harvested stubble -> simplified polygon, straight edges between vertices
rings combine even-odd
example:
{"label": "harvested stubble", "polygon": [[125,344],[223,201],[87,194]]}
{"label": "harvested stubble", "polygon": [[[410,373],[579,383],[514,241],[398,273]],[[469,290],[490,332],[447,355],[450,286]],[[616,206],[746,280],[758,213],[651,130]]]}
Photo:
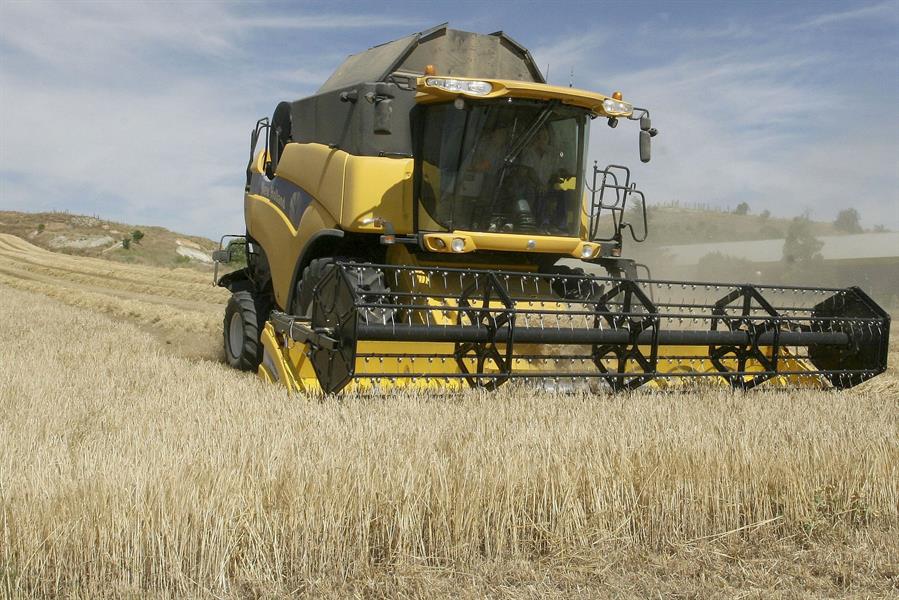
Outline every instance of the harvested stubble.
{"label": "harvested stubble", "polygon": [[564,397],[508,386],[496,394],[438,398],[412,395],[314,400],[289,395],[215,362],[180,358],[132,325],[0,285],[0,500],[2,511],[1,587],[8,595],[205,596],[287,595],[298,590],[319,594],[420,595],[459,593],[516,596],[674,593],[734,595],[738,588],[768,594],[895,593],[899,584],[899,385],[894,371],[866,388],[845,393],[791,392],[641,394],[601,397]]}
{"label": "harvested stubble", "polygon": [[211,286],[211,274],[198,272],[190,269],[166,269],[120,263],[99,259],[73,256],[47,251],[10,234],[0,234],[0,284],[41,294],[70,305],[84,308],[137,324],[157,339],[172,343],[179,355],[208,358],[220,357],[219,342],[223,306],[228,296],[227,291]]}

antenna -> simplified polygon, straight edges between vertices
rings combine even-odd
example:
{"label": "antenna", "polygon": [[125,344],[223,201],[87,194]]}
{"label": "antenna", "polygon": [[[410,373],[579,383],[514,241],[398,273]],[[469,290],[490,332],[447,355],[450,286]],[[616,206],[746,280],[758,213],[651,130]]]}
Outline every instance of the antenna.
{"label": "antenna", "polygon": [[547,63],[545,77],[546,82],[548,83],[549,81],[550,63]]}
{"label": "antenna", "polygon": [[573,86],[574,72],[573,66],[570,70],[569,88],[572,88]]}

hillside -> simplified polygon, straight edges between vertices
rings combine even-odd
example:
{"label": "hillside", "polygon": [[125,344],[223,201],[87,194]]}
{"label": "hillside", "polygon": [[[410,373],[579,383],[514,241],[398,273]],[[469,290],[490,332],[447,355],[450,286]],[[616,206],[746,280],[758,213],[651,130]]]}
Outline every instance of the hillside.
{"label": "hillside", "polygon": [[[165,267],[189,267],[205,270],[212,270],[211,252],[217,247],[216,243],[203,237],[180,234],[158,226],[132,225],[114,222],[91,216],[75,215],[63,212],[31,213],[0,211],[0,232],[18,236],[41,248],[73,255],[100,258],[131,264]],[[133,235],[138,230],[143,236]],[[123,245],[123,239],[129,240]]]}
{"label": "hillside", "polygon": [[[762,214],[749,214],[741,215],[729,212],[679,206],[650,206],[648,208],[648,219],[649,233],[646,244],[654,246],[732,241],[776,239],[785,237],[792,219],[775,217]],[[810,221],[811,233],[816,236],[827,236],[846,234],[829,222]]]}

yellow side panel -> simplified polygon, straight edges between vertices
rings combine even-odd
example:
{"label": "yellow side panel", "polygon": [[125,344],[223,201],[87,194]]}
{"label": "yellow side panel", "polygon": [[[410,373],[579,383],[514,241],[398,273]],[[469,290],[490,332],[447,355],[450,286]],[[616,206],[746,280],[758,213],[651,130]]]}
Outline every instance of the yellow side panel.
{"label": "yellow side panel", "polygon": [[[280,209],[268,199],[260,195],[247,194],[245,200],[245,217],[249,234],[260,243],[265,251],[270,265],[276,302],[280,308],[285,309],[291,293],[291,284],[296,264],[303,249],[313,235],[322,229],[336,227],[342,199],[347,153],[319,144],[306,144],[293,143],[286,145],[275,175],[299,186],[314,199],[303,214],[298,227],[294,226]],[[261,173],[264,158],[261,152],[256,160],[255,171]]]}
{"label": "yellow side panel", "polygon": [[[285,147],[275,175],[296,185],[314,199],[303,214],[299,226],[295,227],[278,207],[263,196],[246,194],[245,214],[248,231],[264,248],[270,265],[276,302],[282,309],[286,308],[291,292],[291,284],[297,261],[310,238],[322,229],[331,228],[370,233],[384,232],[379,222],[364,223],[366,219],[376,218],[391,222],[396,233],[405,234],[412,233],[412,194],[413,160],[382,157],[360,157],[320,144],[290,143]],[[257,157],[256,171],[261,173],[263,157]]]}
{"label": "yellow side panel", "polygon": [[312,202],[303,214],[299,228],[295,229],[282,211],[265,197],[247,193],[245,200],[245,217],[249,234],[261,244],[266,253],[271,271],[275,298],[279,308],[286,309],[291,290],[291,283],[295,267],[301,253],[311,236],[322,229],[335,227],[336,223],[327,211],[317,202]]}
{"label": "yellow side panel", "polygon": [[341,202],[343,197],[346,165],[349,154],[322,144],[311,143],[307,144],[291,143],[286,145],[276,171],[276,176],[286,179],[299,186],[321,204],[325,210],[333,216],[336,222],[340,219]]}
{"label": "yellow side panel", "polygon": [[373,217],[378,217],[390,222],[397,233],[404,234],[412,233],[413,160],[382,157],[355,156],[349,155],[346,164],[345,192],[343,209],[339,216],[340,225],[347,231],[370,232],[380,232],[381,228],[371,224],[363,224],[364,220]]}

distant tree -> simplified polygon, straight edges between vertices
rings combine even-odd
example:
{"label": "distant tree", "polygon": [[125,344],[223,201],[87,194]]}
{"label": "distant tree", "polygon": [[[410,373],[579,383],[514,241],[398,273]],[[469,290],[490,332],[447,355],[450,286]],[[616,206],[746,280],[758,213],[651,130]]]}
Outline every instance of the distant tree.
{"label": "distant tree", "polygon": [[134,230],[131,234],[131,238],[135,243],[139,243],[143,239],[145,234],[142,231],[138,230]]}
{"label": "distant tree", "polygon": [[858,211],[854,208],[848,208],[839,212],[835,221],[834,222],[834,226],[837,230],[846,232],[847,233],[861,233],[863,230],[860,224],[860,216]]}
{"label": "distant tree", "polygon": [[41,223],[37,225],[37,232],[40,233],[44,231],[45,229],[45,224]]}
{"label": "distant tree", "polygon": [[788,229],[783,248],[783,261],[789,265],[801,266],[822,261],[820,251],[823,247],[823,243],[814,236],[811,220],[806,216],[801,216],[793,219]]}
{"label": "distant tree", "polygon": [[126,237],[122,239],[122,247],[125,249],[130,249],[131,243],[131,238],[127,237]]}
{"label": "distant tree", "polygon": [[875,225],[872,231],[876,233],[882,233],[890,231],[886,228],[886,226],[882,224],[877,224],[879,225]]}
{"label": "distant tree", "polygon": [[740,202],[736,207],[734,211],[735,215],[747,215],[750,211],[749,205],[745,202]]}
{"label": "distant tree", "polygon": [[769,219],[771,215],[770,211],[766,209],[758,216],[760,216],[762,220],[767,220]]}

